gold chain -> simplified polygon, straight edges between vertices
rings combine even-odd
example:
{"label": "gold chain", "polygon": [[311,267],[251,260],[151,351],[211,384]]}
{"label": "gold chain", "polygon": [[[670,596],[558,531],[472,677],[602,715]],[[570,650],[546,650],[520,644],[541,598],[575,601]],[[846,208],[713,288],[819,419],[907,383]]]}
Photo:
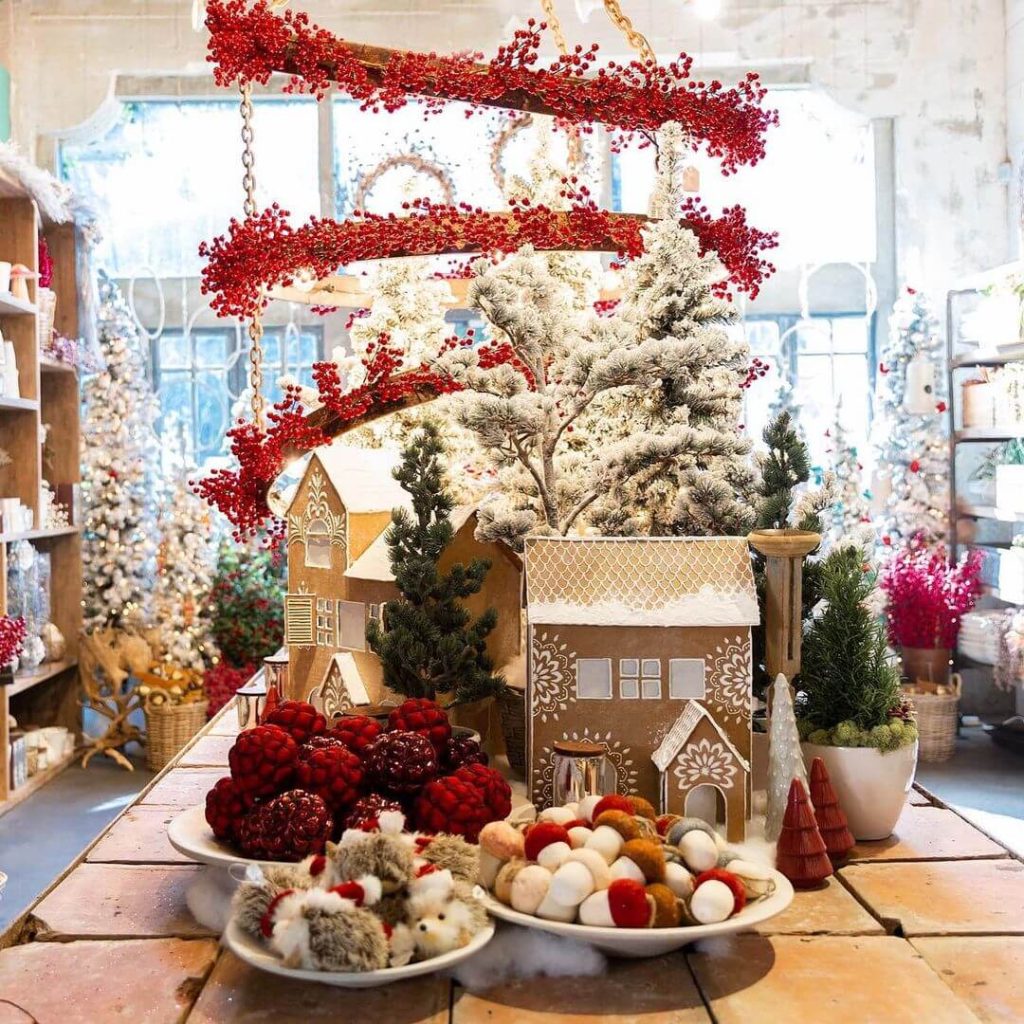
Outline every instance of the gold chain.
{"label": "gold chain", "polygon": [[604,0],[604,6],[610,18],[623,34],[631,46],[637,50],[643,60],[653,63],[657,63],[656,55],[647,38],[635,28],[630,18],[624,13],[618,0]]}
{"label": "gold chain", "polygon": [[[256,195],[254,169],[255,160],[253,146],[253,109],[250,83],[246,82],[241,87],[240,111],[242,119],[241,137],[243,144],[242,158],[243,172],[242,180],[244,195],[243,209],[246,217],[254,217],[256,213]],[[262,429],[264,406],[262,391],[262,343],[263,331],[260,306],[258,301],[248,327],[248,332],[251,343],[249,353],[250,370],[251,406],[253,421],[257,428]]]}
{"label": "gold chain", "polygon": [[563,56],[568,54],[568,44],[561,23],[554,6],[554,0],[541,0],[541,6],[544,12],[545,19],[558,49]]}

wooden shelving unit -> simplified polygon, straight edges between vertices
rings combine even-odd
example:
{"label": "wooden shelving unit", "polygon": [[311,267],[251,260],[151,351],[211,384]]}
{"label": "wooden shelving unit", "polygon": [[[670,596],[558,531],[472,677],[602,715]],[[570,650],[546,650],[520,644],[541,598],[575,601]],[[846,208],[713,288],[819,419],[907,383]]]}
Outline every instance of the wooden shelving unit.
{"label": "wooden shelving unit", "polygon": [[[78,703],[77,651],[82,619],[82,571],[79,527],[46,529],[41,521],[40,482],[45,479],[53,485],[79,482],[79,379],[74,369],[41,357],[38,345],[35,281],[30,281],[28,302],[0,293],[0,329],[16,350],[21,398],[0,398],[0,444],[13,460],[0,469],[0,497],[17,497],[36,514],[33,529],[0,535],[0,614],[8,609],[7,578],[11,545],[25,540],[51,556],[51,619],[65,636],[67,647],[64,659],[16,675],[0,691],[0,815],[38,789],[69,764],[69,758],[38,773],[16,790],[10,790],[8,712],[22,725],[65,726],[79,738],[82,714]],[[54,265],[52,288],[57,297],[55,328],[67,337],[79,336],[74,224],[51,224],[41,219],[34,200],[15,183],[4,181],[0,193],[0,258],[38,270],[38,244],[40,233],[46,238]],[[49,428],[45,456],[41,440],[44,422]]]}

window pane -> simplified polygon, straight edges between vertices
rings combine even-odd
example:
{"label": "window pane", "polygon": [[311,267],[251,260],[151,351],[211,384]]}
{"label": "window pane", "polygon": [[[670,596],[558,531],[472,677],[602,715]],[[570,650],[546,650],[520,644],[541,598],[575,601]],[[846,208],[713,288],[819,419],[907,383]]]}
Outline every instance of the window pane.
{"label": "window pane", "polygon": [[587,699],[612,699],[612,684],[611,661],[607,659],[578,659],[576,663],[577,685],[577,698],[582,700]]}
{"label": "window pane", "polygon": [[219,332],[215,333],[197,332],[194,336],[194,340],[197,366],[223,368],[226,363],[226,358],[229,345],[229,339],[226,335]]}
{"label": "window pane", "polygon": [[169,419],[175,419],[186,426],[191,434],[193,420],[190,379],[186,372],[161,372],[158,396],[161,418],[161,428],[168,423]]}
{"label": "window pane", "polygon": [[835,352],[853,352],[866,353],[868,349],[868,329],[870,322],[866,317],[847,316],[831,319]]}
{"label": "window pane", "polygon": [[167,332],[160,337],[157,343],[159,348],[158,362],[161,369],[181,368],[188,367],[190,363],[188,344],[182,332]]}
{"label": "window pane", "polygon": [[226,386],[226,379],[223,372],[209,371],[200,371],[195,374],[196,406],[197,416],[195,445],[197,460],[201,465],[209,457],[221,454],[225,434],[230,424],[230,404]]}
{"label": "window pane", "polygon": [[813,353],[830,354],[832,349],[830,321],[824,318],[817,318],[810,321],[802,321],[793,328],[792,336],[796,340],[798,351],[802,353]]}

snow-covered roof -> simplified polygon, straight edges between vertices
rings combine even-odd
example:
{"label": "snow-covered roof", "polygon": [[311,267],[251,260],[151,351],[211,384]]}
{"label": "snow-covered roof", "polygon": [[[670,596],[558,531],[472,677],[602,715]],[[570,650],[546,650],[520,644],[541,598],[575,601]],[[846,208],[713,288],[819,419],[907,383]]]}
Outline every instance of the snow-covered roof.
{"label": "snow-covered roof", "polygon": [[651,758],[659,772],[665,772],[682,749],[701,720],[706,718],[712,725],[727,748],[746,772],[750,771],[749,761],[743,757],[724,731],[708,712],[705,706],[696,701],[691,701],[677,719],[656,750],[652,753]]}
{"label": "snow-covered roof", "polygon": [[[354,561],[344,573],[345,577],[366,581],[392,582],[394,578],[391,568],[390,558],[384,530],[359,558]],[[454,508],[450,515],[450,519],[455,535],[460,531],[476,510],[476,506],[467,505]]]}
{"label": "snow-covered roof", "polygon": [[527,537],[524,556],[527,588],[527,610],[530,621],[547,624],[654,626],[741,626],[758,624],[759,612],[747,542],[742,538],[647,538]]}
{"label": "snow-covered roof", "polygon": [[337,667],[343,685],[352,703],[357,706],[370,704],[369,695],[355,659],[350,652],[337,652],[332,657],[332,664]]}
{"label": "snow-covered roof", "polygon": [[362,449],[336,442],[316,449],[314,453],[349,513],[389,512],[395,507],[409,505],[409,496],[391,474],[400,461],[400,453],[387,449]]}

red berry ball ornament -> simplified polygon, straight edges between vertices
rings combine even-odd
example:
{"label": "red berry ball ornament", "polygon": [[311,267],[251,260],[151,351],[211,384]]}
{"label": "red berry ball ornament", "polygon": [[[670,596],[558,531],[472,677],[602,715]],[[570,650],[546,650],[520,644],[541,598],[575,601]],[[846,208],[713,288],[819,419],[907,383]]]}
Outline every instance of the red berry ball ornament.
{"label": "red berry ball ornament", "polygon": [[441,764],[446,773],[453,773],[459,768],[465,765],[476,763],[484,765],[488,765],[488,756],[482,749],[479,741],[470,736],[452,736],[447,743],[441,758]]}
{"label": "red berry ball ornament", "polygon": [[387,811],[403,811],[401,804],[392,798],[379,793],[371,793],[358,799],[349,810],[344,820],[344,828],[358,828],[370,832],[379,826],[379,815]]}
{"label": "red berry ball ornament", "polygon": [[260,798],[274,795],[286,786],[292,778],[299,747],[294,738],[286,731],[274,725],[261,725],[241,733],[229,752],[228,758],[231,775],[243,800],[249,805]]}
{"label": "red berry ball ornament", "polygon": [[304,751],[328,749],[334,747],[344,747],[346,746],[342,740],[334,736],[329,732],[312,736],[301,745],[300,750],[300,758]]}
{"label": "red berry ball ornament", "polygon": [[381,735],[367,750],[364,765],[368,778],[376,787],[392,793],[403,794],[415,793],[437,775],[438,767],[436,752],[429,739],[417,733],[409,732],[389,732]]}
{"label": "red berry ball ornament", "polygon": [[492,814],[492,820],[504,820],[511,811],[511,788],[508,782],[497,770],[478,763],[462,766],[455,773],[455,777],[465,780],[477,788],[485,805]]}
{"label": "red berry ball ornament", "polygon": [[245,855],[261,860],[296,862],[322,851],[333,830],[333,822],[325,802],[317,795],[296,789],[287,792],[253,808],[240,824],[238,831],[238,841]]}
{"label": "red berry ball ornament", "polygon": [[383,726],[378,720],[365,716],[352,715],[341,717],[327,735],[339,739],[349,749],[360,757],[364,757],[368,746],[383,732]]}
{"label": "red berry ball ornament", "polygon": [[246,814],[247,806],[238,787],[231,778],[226,777],[219,780],[207,793],[205,804],[205,818],[216,838],[229,841],[236,839],[238,825]]}
{"label": "red berry ball ornament", "polygon": [[435,701],[425,698],[409,698],[390,713],[388,723],[389,731],[414,732],[426,736],[432,743],[439,756],[443,753],[452,734],[452,730],[447,714]]}
{"label": "red berry ball ornament", "polygon": [[456,776],[448,776],[430,781],[421,791],[415,800],[413,816],[417,829],[433,833],[445,833],[464,836],[469,842],[476,842],[481,829],[493,819],[491,812],[484,803],[478,788],[471,783]]}
{"label": "red berry ball ornament", "polygon": [[357,800],[364,773],[361,760],[341,743],[323,748],[303,748],[300,752],[296,763],[295,780],[300,788],[321,796],[333,813],[348,806]]}
{"label": "red berry ball ornament", "polygon": [[263,724],[276,725],[289,732],[298,743],[304,743],[312,736],[322,733],[326,728],[326,717],[306,701],[284,701],[263,718]]}

